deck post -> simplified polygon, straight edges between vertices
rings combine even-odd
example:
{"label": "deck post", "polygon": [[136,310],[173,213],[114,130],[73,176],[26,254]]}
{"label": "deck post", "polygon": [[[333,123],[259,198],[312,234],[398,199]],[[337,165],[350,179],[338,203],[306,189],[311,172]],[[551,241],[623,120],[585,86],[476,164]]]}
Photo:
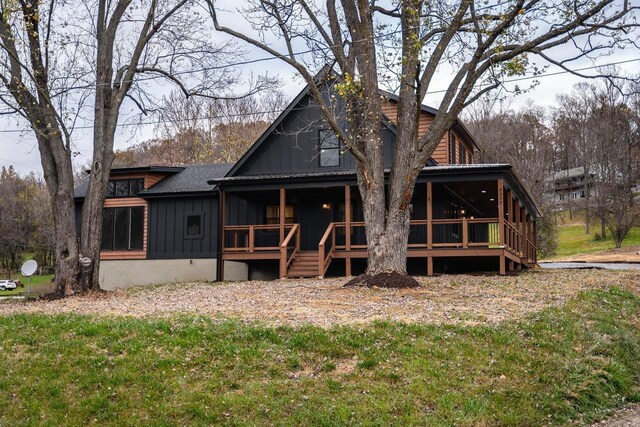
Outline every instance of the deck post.
{"label": "deck post", "polygon": [[279,225],[280,227],[279,231],[280,237],[279,244],[283,243],[285,236],[285,231],[286,199],[286,192],[285,188],[280,188],[279,211]]}
{"label": "deck post", "polygon": [[514,203],[514,220],[516,232],[516,240],[515,249],[517,253],[521,255],[521,241],[522,233],[521,235],[520,208],[520,203],[517,197]]}
{"label": "deck post", "polygon": [[468,221],[466,217],[465,216],[462,220],[462,238],[463,248],[468,248],[469,239],[468,238]]}
{"label": "deck post", "polygon": [[[507,189],[504,202],[506,206],[506,221],[509,225],[513,224],[513,210],[512,191]],[[513,240],[515,236],[513,234],[513,230],[511,227],[507,227],[506,240],[506,244],[507,248],[513,248],[514,244]]]}
{"label": "deck post", "polygon": [[351,213],[351,190],[350,185],[345,185],[344,189],[345,193],[345,244],[346,248],[345,269],[346,276],[348,277],[352,275],[351,268],[351,220],[352,222]]}
{"label": "deck post", "polygon": [[[504,212],[504,194],[503,190],[504,188],[503,179],[498,179],[497,182],[498,219],[499,243],[500,247],[504,250],[505,242],[505,235]],[[506,262],[504,254],[499,255],[500,269],[500,275],[506,275]]]}
{"label": "deck post", "polygon": [[217,277],[218,281],[224,281],[224,251],[226,239],[225,232],[224,230],[226,221],[225,222],[226,213],[227,195],[225,191],[220,190],[220,228],[221,236],[219,240],[221,246],[219,249],[220,259],[216,261],[221,264],[218,269],[220,277]]}
{"label": "deck post", "polygon": [[537,236],[537,229],[536,220],[532,218],[532,236],[531,240],[534,245],[533,255],[533,259],[534,263],[537,263],[537,240],[536,242]]}
{"label": "deck post", "polygon": [[499,243],[501,247],[504,247],[505,241],[505,237],[504,214],[504,203],[503,184],[503,180],[498,178],[497,182],[498,196],[498,207],[499,239]]}
{"label": "deck post", "polygon": [[432,250],[433,246],[432,221],[433,212],[432,211],[432,183],[427,181],[426,186],[427,212],[427,248]]}
{"label": "deck post", "polygon": [[521,239],[522,237],[521,244],[521,257],[525,257],[527,242],[528,237],[526,231],[526,210],[522,203],[520,205],[520,217]]}
{"label": "deck post", "polygon": [[[279,211],[279,233],[280,237],[279,242],[279,247],[284,242],[285,236],[286,195],[286,190],[282,187],[280,188]],[[280,260],[280,275],[279,273],[280,279],[286,278],[286,249],[283,257],[282,252],[282,248],[280,248],[281,253]]]}
{"label": "deck post", "polygon": [[428,256],[427,259],[427,276],[433,276],[433,258],[432,256]]}

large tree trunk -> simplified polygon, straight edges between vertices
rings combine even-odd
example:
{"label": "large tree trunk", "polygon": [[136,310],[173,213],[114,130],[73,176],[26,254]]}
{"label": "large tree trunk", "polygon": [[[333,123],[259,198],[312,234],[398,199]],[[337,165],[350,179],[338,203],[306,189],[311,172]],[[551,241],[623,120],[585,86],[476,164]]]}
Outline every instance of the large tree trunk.
{"label": "large tree trunk", "polygon": [[102,236],[103,211],[105,196],[104,196],[109,177],[110,164],[105,168],[102,162],[97,160],[94,154],[94,162],[92,166],[91,175],[84,201],[82,219],[82,232],[80,242],[80,248],[82,256],[81,262],[80,279],[83,289],[96,291],[100,290],[99,278],[100,256]]}
{"label": "large tree trunk", "polygon": [[59,132],[48,133],[40,128],[38,140],[39,148],[45,181],[51,197],[55,234],[55,253],[56,257],[55,274],[55,289],[53,293],[53,297],[62,297],[72,295],[83,290],[79,284],[79,263],[78,242],[75,218],[75,205],[73,185],[73,172],[70,154],[66,149]]}
{"label": "large tree trunk", "polygon": [[55,248],[55,253],[57,261],[55,268],[55,288],[54,295],[59,297],[68,296],[81,291],[78,279],[79,267],[78,262],[79,258],[75,219],[75,208],[73,200],[73,193],[69,194],[65,192],[58,192],[52,199],[52,208],[56,213],[54,216],[54,222],[56,239]]}

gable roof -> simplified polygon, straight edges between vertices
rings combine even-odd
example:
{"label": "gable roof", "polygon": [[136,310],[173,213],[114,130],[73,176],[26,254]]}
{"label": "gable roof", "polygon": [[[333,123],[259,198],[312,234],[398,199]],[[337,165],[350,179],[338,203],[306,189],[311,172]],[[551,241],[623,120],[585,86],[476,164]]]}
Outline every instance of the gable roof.
{"label": "gable roof", "polygon": [[226,175],[233,165],[228,163],[222,164],[212,164],[190,165],[185,166],[181,172],[165,178],[149,188],[144,190],[139,193],[141,197],[156,195],[210,192],[215,189],[215,185],[208,184],[209,180],[222,177]]}
{"label": "gable roof", "polygon": [[[234,165],[225,176],[233,176],[240,168],[264,142],[273,132],[277,127],[295,108],[310,92],[309,84],[305,86],[301,91],[289,104],[283,111],[260,136]],[[459,132],[466,138],[479,150],[480,149],[477,143],[463,124],[457,118],[454,127]],[[325,66],[314,78],[318,82],[332,71]],[[395,133],[396,124],[390,121],[384,113],[382,123]],[[439,110],[421,103],[421,110],[435,116]],[[399,97],[392,93],[379,89],[379,92],[384,96],[397,102]]]}
{"label": "gable roof", "polygon": [[[224,177],[234,164],[224,163],[226,164],[212,164],[190,165],[175,167],[151,167],[129,168],[114,168],[111,172],[111,177],[133,172],[159,172],[172,173],[148,188],[137,194],[141,197],[167,195],[173,195],[199,193],[211,192],[215,189],[215,185],[208,184],[208,180]],[[78,199],[84,198],[88,185],[87,180],[74,189],[74,197]]]}

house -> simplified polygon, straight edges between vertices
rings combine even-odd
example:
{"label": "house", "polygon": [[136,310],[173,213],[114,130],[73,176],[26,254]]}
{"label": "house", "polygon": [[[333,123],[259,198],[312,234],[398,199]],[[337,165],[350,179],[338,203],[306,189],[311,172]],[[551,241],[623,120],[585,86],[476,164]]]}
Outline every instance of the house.
{"label": "house", "polygon": [[576,167],[570,169],[562,170],[555,173],[550,177],[547,180],[549,190],[548,195],[552,202],[562,203],[585,198],[589,192],[596,176],[595,172],[590,172],[589,176],[590,178],[588,183],[586,177],[585,171],[585,167]]}
{"label": "house", "polygon": [[[146,283],[198,280],[235,280],[358,274],[366,269],[367,254],[363,215],[356,179],[354,159],[324,122],[319,109],[306,87],[236,164],[230,165],[199,165],[180,167],[150,167],[113,169],[105,206],[101,282],[106,289]],[[418,178],[412,201],[407,269],[414,274],[477,270],[494,270],[504,274],[510,270],[531,267],[536,263],[535,226],[541,212],[509,164],[475,164],[477,144],[462,123],[458,121],[442,140]],[[387,93],[383,120],[381,124],[386,169],[391,167],[396,130],[396,97]],[[437,111],[426,106],[421,109],[420,132],[426,132]],[[76,202],[81,206],[83,191],[79,189]]]}

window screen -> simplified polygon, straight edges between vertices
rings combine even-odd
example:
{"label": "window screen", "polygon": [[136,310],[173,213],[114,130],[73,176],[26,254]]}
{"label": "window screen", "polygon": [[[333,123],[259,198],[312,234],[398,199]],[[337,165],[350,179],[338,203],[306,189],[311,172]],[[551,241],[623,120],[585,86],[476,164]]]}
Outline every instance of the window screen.
{"label": "window screen", "polygon": [[103,217],[102,250],[118,250],[122,251],[131,250],[143,250],[144,221],[144,207],[123,207],[121,208],[107,208],[103,209]]}

